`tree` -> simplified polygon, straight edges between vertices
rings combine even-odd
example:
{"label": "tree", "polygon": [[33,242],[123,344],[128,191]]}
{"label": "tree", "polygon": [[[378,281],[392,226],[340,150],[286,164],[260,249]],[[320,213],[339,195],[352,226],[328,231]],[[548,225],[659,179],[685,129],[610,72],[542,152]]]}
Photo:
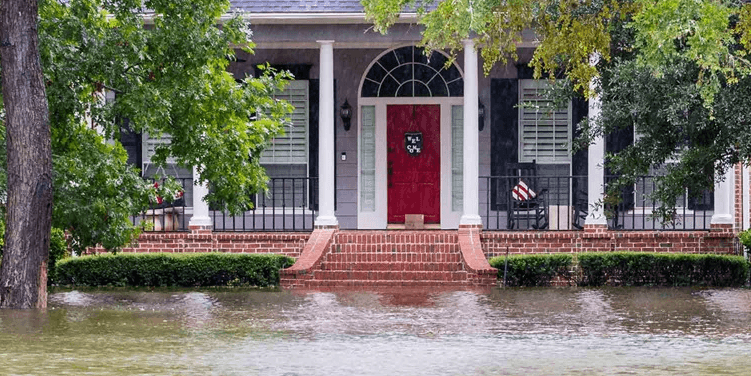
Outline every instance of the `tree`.
{"label": "tree", "polygon": [[633,127],[640,136],[634,144],[619,152],[607,156],[608,167],[621,177],[608,187],[612,194],[658,166],[665,172],[656,181],[656,189],[650,196],[662,205],[656,214],[664,221],[673,220],[677,198],[687,191],[694,193],[712,188],[714,173],[721,177],[728,168],[751,157],[751,109],[746,102],[751,101],[751,66],[747,58],[751,43],[751,4],[737,1],[691,0],[545,0],[458,0],[454,1],[362,0],[369,20],[373,20],[376,29],[385,32],[405,7],[416,7],[424,28],[422,44],[430,49],[448,49],[453,53],[461,48],[461,40],[473,35],[481,52],[486,73],[496,63],[516,59],[516,47],[525,29],[535,32],[538,44],[530,63],[538,78],[546,77],[557,82],[550,95],[557,99],[569,99],[572,95],[601,96],[603,105],[601,116],[593,122],[582,121],[578,146],[586,146],[593,137]]}
{"label": "tree", "polygon": [[[129,216],[145,210],[158,196],[171,197],[177,188],[174,182],[156,188],[141,178],[138,170],[126,163],[126,153],[118,141],[120,128],[126,118],[133,131],[152,135],[169,134],[172,142],[158,148],[152,161],[164,166],[168,157],[185,167],[198,166],[201,181],[208,181],[211,187],[210,201],[231,211],[251,207],[250,195],[265,188],[267,178],[259,163],[260,151],[287,125],[292,106],[271,96],[284,87],[288,75],[269,71],[265,75],[237,80],[225,70],[238,47],[252,52],[249,26],[239,15],[225,18],[229,1],[199,0],[41,0],[39,4],[39,54],[44,75],[41,81],[49,106],[49,123],[51,132],[45,137],[52,150],[51,186],[55,194],[52,224],[68,231],[72,247],[79,250],[99,244],[113,251],[137,238],[139,229],[131,224]],[[39,266],[41,261],[28,259],[29,249],[11,250],[10,234],[14,225],[13,218],[9,217],[2,279],[16,271]],[[46,284],[41,280],[37,283],[26,282],[7,285],[8,290],[28,289],[30,285],[42,291]],[[117,93],[115,102],[104,101],[104,91]],[[26,237],[44,239],[41,230],[37,229]],[[10,136],[8,140],[9,172],[13,153]],[[11,210],[10,193],[13,189],[12,175],[9,179],[9,214]],[[25,25],[35,25],[37,18],[33,16]],[[45,300],[37,296],[37,306],[42,306]],[[49,238],[49,226],[44,233]]]}
{"label": "tree", "polygon": [[33,307],[46,308],[46,263],[48,256],[50,240],[52,201],[52,161],[48,112],[43,75],[39,59],[36,22],[37,18],[37,1],[11,1],[5,0],[0,5],[0,51],[2,70],[2,89],[7,132],[8,168],[7,225],[5,243],[4,258],[0,272],[0,308],[11,307],[26,308]]}

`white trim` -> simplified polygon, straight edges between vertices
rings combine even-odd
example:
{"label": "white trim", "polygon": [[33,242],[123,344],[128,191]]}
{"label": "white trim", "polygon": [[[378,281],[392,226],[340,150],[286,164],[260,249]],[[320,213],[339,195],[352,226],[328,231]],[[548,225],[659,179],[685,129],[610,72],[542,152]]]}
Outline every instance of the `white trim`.
{"label": "white trim", "polygon": [[[435,104],[440,105],[440,158],[441,162],[440,171],[441,177],[440,196],[440,203],[441,229],[453,229],[458,228],[461,211],[452,211],[451,191],[452,187],[451,151],[452,123],[452,105],[464,105],[464,97],[361,97],[362,87],[367,75],[374,64],[384,55],[400,48],[415,45],[402,43],[393,45],[374,58],[363,72],[357,91],[358,101],[357,121],[358,135],[362,134],[362,106],[375,106],[375,192],[375,212],[362,212],[360,203],[361,193],[360,180],[361,161],[358,157],[357,172],[357,220],[359,229],[387,229],[388,219],[387,150],[387,106],[408,104],[419,105]],[[357,155],[361,155],[360,137],[357,137]],[[463,79],[464,73],[460,66],[454,64]],[[437,51],[448,58],[447,54],[442,51]]]}
{"label": "white trim", "polygon": [[[403,47],[414,47],[414,44],[407,43],[403,43],[395,44],[391,43],[389,48],[388,48],[374,58],[365,69],[360,81],[358,88],[357,95],[360,100],[358,103],[362,104],[362,100],[366,98],[361,97],[362,89],[364,83],[368,74],[373,66],[375,64],[386,54]],[[460,73],[462,80],[465,75],[463,70],[460,66],[455,63],[454,65]],[[450,59],[450,55],[449,55],[443,51],[437,50],[435,51],[442,54],[448,59]],[[366,99],[373,99],[371,96]],[[454,98],[463,98],[461,97],[451,97]]]}
{"label": "white trim", "polygon": [[[360,197],[361,193],[360,178],[361,162],[358,157],[357,173],[358,229],[386,229],[388,220],[387,173],[387,106],[408,104],[421,105],[435,104],[440,105],[440,147],[441,171],[440,201],[441,229],[454,229],[458,227],[461,211],[452,212],[451,197],[451,107],[455,105],[463,105],[463,97],[400,97],[378,98],[372,97],[364,98],[360,97],[358,106],[375,106],[375,134],[376,140],[375,163],[376,200],[374,212],[362,212],[360,204]],[[358,111],[358,135],[362,130],[362,111]],[[360,140],[358,136],[357,144],[358,156],[360,153]]]}

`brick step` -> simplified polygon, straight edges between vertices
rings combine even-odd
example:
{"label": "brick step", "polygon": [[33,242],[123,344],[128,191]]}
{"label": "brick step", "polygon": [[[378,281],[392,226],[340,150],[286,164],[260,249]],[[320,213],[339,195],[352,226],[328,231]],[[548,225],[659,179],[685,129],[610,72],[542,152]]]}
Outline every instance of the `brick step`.
{"label": "brick step", "polygon": [[460,249],[458,244],[369,244],[365,245],[361,244],[333,244],[332,251],[339,253],[459,253]]}
{"label": "brick step", "polygon": [[443,287],[452,286],[467,286],[466,280],[456,281],[417,280],[329,280],[309,280],[299,286],[309,288],[331,288],[354,287],[432,287],[439,286]]}
{"label": "brick step", "polygon": [[321,262],[320,270],[337,271],[426,271],[443,271],[447,272],[460,271],[464,271],[464,267],[462,263],[458,262],[422,262],[416,263],[394,262],[362,262],[358,263],[354,262]]}
{"label": "brick step", "polygon": [[391,232],[387,231],[365,232],[350,232],[342,231],[335,235],[334,239],[334,243],[339,244],[384,244],[388,243],[401,244],[454,244],[458,242],[458,235],[456,232],[430,231],[409,231]]}
{"label": "brick step", "polygon": [[466,281],[468,272],[463,271],[453,271],[449,272],[431,271],[334,271],[318,270],[314,272],[313,280],[318,281],[334,281],[367,280],[408,281],[448,281],[453,282],[462,281]]}
{"label": "brick step", "polygon": [[438,253],[434,254],[424,253],[330,253],[324,257],[323,261],[334,262],[457,262],[461,261],[461,255],[458,253]]}

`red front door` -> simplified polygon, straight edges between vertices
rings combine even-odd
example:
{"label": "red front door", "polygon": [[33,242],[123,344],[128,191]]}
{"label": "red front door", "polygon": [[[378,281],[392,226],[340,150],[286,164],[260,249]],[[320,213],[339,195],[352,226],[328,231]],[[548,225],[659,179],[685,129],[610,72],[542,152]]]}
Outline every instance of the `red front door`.
{"label": "red front door", "polygon": [[424,214],[426,223],[440,223],[440,105],[388,105],[387,110],[388,172],[388,223],[404,223],[406,214]]}

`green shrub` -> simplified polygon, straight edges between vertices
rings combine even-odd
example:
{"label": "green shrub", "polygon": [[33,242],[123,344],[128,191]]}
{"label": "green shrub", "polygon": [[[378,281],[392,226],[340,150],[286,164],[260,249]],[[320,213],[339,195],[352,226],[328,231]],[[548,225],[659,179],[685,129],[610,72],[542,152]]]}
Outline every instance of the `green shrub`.
{"label": "green shrub", "polygon": [[55,273],[55,267],[57,262],[70,256],[70,251],[68,249],[64,231],[58,228],[53,227],[52,230],[50,240],[50,246],[48,262],[48,283],[54,283]]}
{"label": "green shrub", "polygon": [[[537,255],[514,255],[509,257],[508,262],[508,270],[506,278],[506,286],[549,286],[553,278],[559,275],[565,278],[569,278],[569,272],[572,262],[572,256],[569,254],[541,254]],[[499,256],[489,260],[490,265],[498,269],[498,279],[503,279],[506,256]]]}
{"label": "green shrub", "polygon": [[741,243],[745,247],[747,251],[751,251],[751,229],[746,229],[748,230],[741,231],[738,235],[738,237]]}
{"label": "green shrub", "polygon": [[613,252],[611,253],[582,253],[577,256],[581,273],[580,285],[587,286],[615,285],[636,286],[649,285],[672,286],[741,286],[745,284],[748,278],[749,264],[743,257],[738,256],[703,254],[673,254],[655,253]]}
{"label": "green shrub", "polygon": [[260,286],[279,285],[279,270],[291,266],[295,260],[284,255],[262,254],[237,254],[215,253],[187,254],[156,253],[136,254],[120,253],[116,255],[104,254],[65,259],[58,263],[56,270],[56,279],[59,285],[98,286],[179,286],[185,287],[241,285]]}

